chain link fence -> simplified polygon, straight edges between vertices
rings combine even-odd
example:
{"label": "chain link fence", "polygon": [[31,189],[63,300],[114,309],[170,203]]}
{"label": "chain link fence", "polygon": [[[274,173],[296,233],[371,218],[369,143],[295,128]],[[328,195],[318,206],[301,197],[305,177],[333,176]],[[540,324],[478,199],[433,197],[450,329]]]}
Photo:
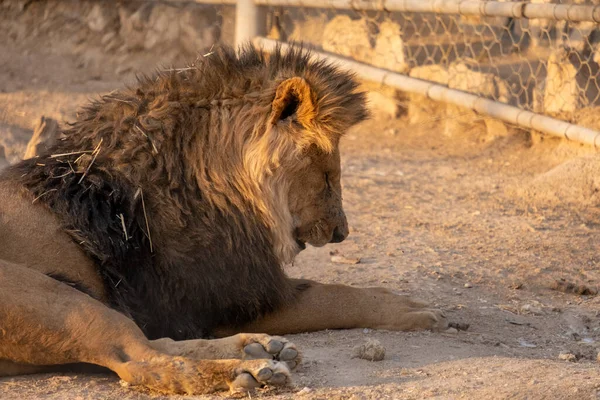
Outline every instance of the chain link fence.
{"label": "chain link fence", "polygon": [[[106,53],[119,55],[115,69],[122,71],[139,70],[139,66],[178,65],[205,53],[216,43],[235,44],[258,36],[272,39],[282,43],[301,42],[325,54],[360,63],[347,66],[358,69],[370,66],[380,69],[375,91],[397,99],[397,113],[406,112],[413,123],[424,116],[430,119],[439,118],[434,108],[428,108],[423,95],[436,100],[456,99],[460,92],[475,95],[478,99],[463,97],[454,103],[530,128],[560,126],[555,129],[539,129],[570,138],[583,135],[588,143],[600,145],[600,65],[600,0],[534,0],[529,2],[457,0],[154,0],[102,1],[48,0],[0,3],[8,10],[19,4],[39,13],[34,30],[51,35],[71,27],[74,33],[67,35],[77,51],[78,42],[95,43]],[[432,95],[431,87],[419,87],[420,99],[411,92],[413,82],[404,81],[393,88],[380,86],[381,82],[400,81],[399,76],[420,79],[450,90]],[[567,122],[590,128],[586,131],[556,123]],[[526,121],[535,119],[532,113],[555,119],[539,119],[537,124]],[[60,14],[61,18],[47,18],[52,14]],[[494,101],[495,106],[479,99]]]}
{"label": "chain link fence", "polygon": [[[332,0],[319,2],[307,0],[292,1],[258,0],[267,7],[266,29],[267,37],[284,42],[301,41],[318,50],[412,77],[438,83],[449,88],[467,92],[508,105],[596,129],[600,126],[600,67],[600,36],[597,1],[579,1],[575,0],[518,2],[448,1],[397,1],[385,3],[380,1],[344,2]],[[528,18],[526,14],[545,16],[547,18]],[[394,11],[389,3],[395,4],[400,11]],[[423,12],[437,8],[440,12]]]}

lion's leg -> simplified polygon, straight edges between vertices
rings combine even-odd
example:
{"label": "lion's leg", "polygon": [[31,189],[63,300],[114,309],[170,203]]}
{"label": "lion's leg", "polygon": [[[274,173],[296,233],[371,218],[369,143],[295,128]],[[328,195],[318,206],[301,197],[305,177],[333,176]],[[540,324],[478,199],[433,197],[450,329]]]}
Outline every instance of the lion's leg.
{"label": "lion's leg", "polygon": [[111,369],[124,380],[134,385],[142,385],[165,392],[184,393],[205,393],[220,389],[246,390],[265,384],[282,384],[288,381],[288,369],[285,364],[270,360],[194,360],[184,357],[177,357],[155,350],[135,323],[116,311],[109,308],[87,295],[31,269],[0,261],[0,360],[7,360],[13,363],[38,366],[78,363],[91,363]]}
{"label": "lion's leg", "polygon": [[32,374],[47,372],[49,368],[46,366],[42,366],[27,364],[23,364],[10,361],[6,360],[0,360],[0,376],[12,376]]}
{"label": "lion's leg", "polygon": [[[271,334],[284,334],[331,329],[367,328],[406,331],[413,330],[442,330],[448,325],[442,311],[425,308],[425,304],[411,300],[405,296],[397,295],[385,288],[355,288],[350,286],[321,284],[316,282],[303,280],[292,280],[298,289],[296,301],[281,309],[265,316],[239,329],[245,332],[265,332]],[[230,334],[233,330],[225,328],[218,334]]]}
{"label": "lion's leg", "polygon": [[301,357],[294,344],[284,338],[262,334],[248,334],[243,333],[218,339],[206,340],[201,339],[195,340],[175,341],[169,338],[164,338],[151,341],[151,347],[163,353],[195,359],[272,359],[285,362],[292,370],[300,363]]}

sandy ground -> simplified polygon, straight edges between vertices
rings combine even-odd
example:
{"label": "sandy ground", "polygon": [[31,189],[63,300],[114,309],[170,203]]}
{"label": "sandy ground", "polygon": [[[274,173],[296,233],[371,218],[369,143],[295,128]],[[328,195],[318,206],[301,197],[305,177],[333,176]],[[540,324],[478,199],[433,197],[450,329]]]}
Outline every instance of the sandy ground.
{"label": "sandy ground", "polygon": [[[599,297],[552,290],[555,281],[561,279],[594,289],[600,285],[599,252],[600,214],[598,210],[600,159],[591,149],[514,130],[493,138],[473,121],[474,128],[448,136],[441,133],[444,120],[408,126],[404,120],[390,121],[374,120],[349,133],[343,142],[344,200],[351,228],[350,238],[338,245],[306,249],[287,270],[291,276],[359,286],[382,286],[423,299],[444,310],[452,321],[471,324],[467,331],[438,333],[404,333],[367,330],[330,331],[288,336],[304,351],[305,361],[296,372],[294,389],[258,392],[246,397],[272,399],[505,399],[600,399],[600,380],[597,357],[600,348]],[[89,68],[82,65],[82,55],[56,51],[37,41],[0,40],[0,143],[8,160],[18,159],[36,121],[43,115],[65,121],[72,118],[78,106],[97,94],[115,89],[133,78],[131,73],[116,74],[113,58]],[[159,395],[122,386],[111,374],[63,374],[0,378],[0,399],[151,399]],[[386,347],[386,358],[378,363],[352,358],[353,348],[369,339],[377,339]],[[331,263],[331,251],[362,260],[354,265]],[[560,354],[571,354],[571,361],[559,359]],[[219,395],[193,398],[225,398],[228,394]]]}

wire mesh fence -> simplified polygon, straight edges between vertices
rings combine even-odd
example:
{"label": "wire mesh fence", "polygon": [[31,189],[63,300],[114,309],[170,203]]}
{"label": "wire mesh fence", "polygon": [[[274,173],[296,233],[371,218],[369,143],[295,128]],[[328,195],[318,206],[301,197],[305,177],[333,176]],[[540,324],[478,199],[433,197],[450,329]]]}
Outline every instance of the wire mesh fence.
{"label": "wire mesh fence", "polygon": [[[88,57],[90,44],[97,44],[104,53],[117,55],[114,68],[119,72],[151,69],[157,64],[179,66],[207,52],[214,43],[239,44],[242,37],[266,36],[281,42],[300,41],[320,51],[397,74],[436,83],[451,90],[470,93],[514,108],[508,122],[524,118],[533,119],[531,112],[593,128],[595,132],[585,132],[586,143],[600,144],[600,113],[595,112],[600,105],[600,0],[534,0],[529,2],[458,0],[150,0],[106,1],[46,0],[34,2],[16,1],[1,3],[6,10],[20,5],[40,14],[33,30],[51,36],[62,30],[73,30],[68,36],[76,51],[81,47],[84,68],[92,68],[100,56]],[[405,105],[410,116],[415,97],[396,92],[394,88],[376,87],[379,92],[398,99],[400,113]],[[561,136],[573,137],[573,127],[563,126],[551,133]],[[444,118],[433,114],[438,111],[421,107],[430,118]],[[22,36],[18,25],[13,32],[20,41]],[[98,72],[107,67],[104,62],[97,61]],[[546,119],[544,125],[549,126],[555,123]],[[515,111],[523,110],[524,114],[515,116]],[[487,103],[477,109],[489,108]],[[524,123],[528,128],[536,124]]]}
{"label": "wire mesh fence", "polygon": [[[523,109],[600,129],[600,115],[596,117],[595,107],[600,106],[600,31],[594,16],[598,9],[572,6],[597,6],[600,1],[557,1],[535,0],[530,3],[514,3],[522,12],[524,4],[534,4],[539,6],[529,14],[549,15],[553,18],[536,18],[478,15],[472,10],[469,16],[445,10],[441,12],[410,12],[410,5],[403,4],[404,12],[392,11],[381,2],[374,1],[355,2],[349,7],[340,7],[338,2],[323,1],[320,5],[310,2],[310,7],[296,6],[283,6],[281,1],[260,0],[267,8],[266,30],[270,38],[286,42],[301,41],[317,49],[385,69],[441,84]],[[425,3],[435,3],[427,0],[413,4],[415,10],[426,9]],[[548,11],[552,5],[567,5],[554,13]],[[487,3],[470,1],[471,5]]]}

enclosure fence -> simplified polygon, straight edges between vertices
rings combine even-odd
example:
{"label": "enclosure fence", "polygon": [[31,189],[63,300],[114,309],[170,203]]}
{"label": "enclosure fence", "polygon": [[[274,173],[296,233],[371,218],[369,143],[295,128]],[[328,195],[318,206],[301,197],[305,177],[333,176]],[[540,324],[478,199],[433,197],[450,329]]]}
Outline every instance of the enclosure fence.
{"label": "enclosure fence", "polygon": [[534,0],[530,2],[507,1],[413,0],[236,0],[195,0],[199,3],[236,4],[235,44],[249,40],[268,51],[290,42],[301,42],[313,48],[316,56],[329,59],[355,71],[359,77],[409,93],[416,93],[434,100],[454,104],[515,125],[600,147],[600,0]]}

